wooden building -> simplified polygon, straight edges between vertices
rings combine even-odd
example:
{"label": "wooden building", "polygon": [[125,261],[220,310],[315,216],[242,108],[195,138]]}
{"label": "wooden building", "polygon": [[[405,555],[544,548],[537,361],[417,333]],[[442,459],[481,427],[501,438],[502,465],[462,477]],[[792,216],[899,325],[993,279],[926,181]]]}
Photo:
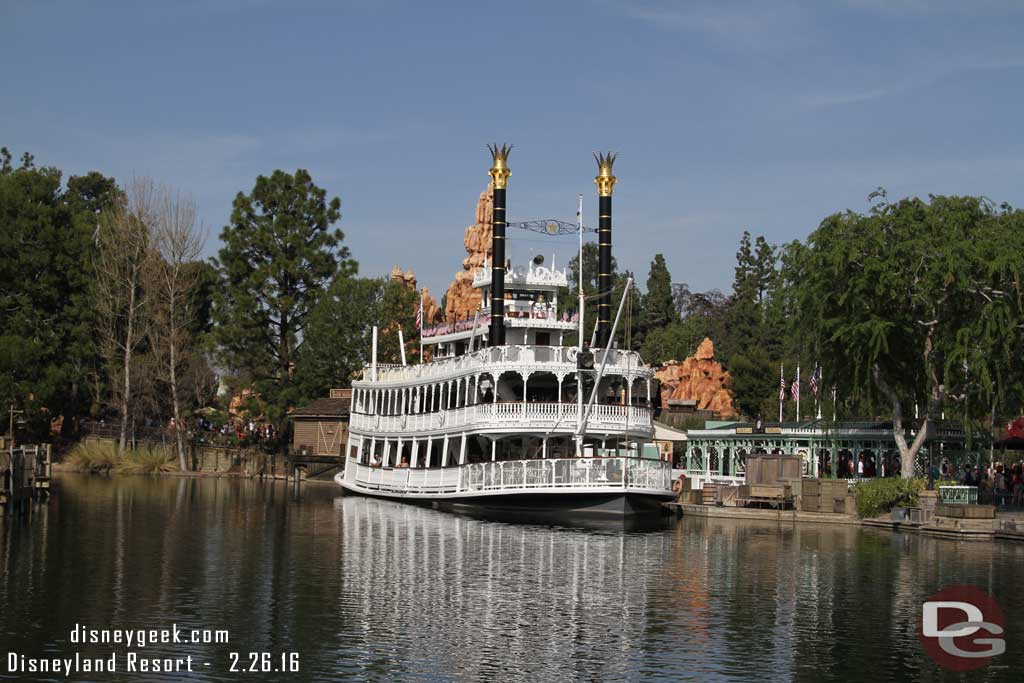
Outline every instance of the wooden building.
{"label": "wooden building", "polygon": [[300,454],[305,447],[309,455],[326,456],[342,456],[348,435],[352,389],[331,389],[329,397],[318,399],[307,405],[296,409],[292,412],[293,428],[292,451]]}

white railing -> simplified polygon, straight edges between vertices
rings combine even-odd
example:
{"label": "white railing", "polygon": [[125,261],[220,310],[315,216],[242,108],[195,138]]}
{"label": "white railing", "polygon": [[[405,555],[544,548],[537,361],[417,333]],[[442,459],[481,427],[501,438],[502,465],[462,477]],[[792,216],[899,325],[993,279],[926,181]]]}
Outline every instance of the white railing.
{"label": "white railing", "polygon": [[670,492],[672,471],[669,463],[656,460],[621,457],[604,457],[600,458],[582,458],[527,460],[475,463],[456,467],[423,469],[371,467],[356,463],[349,463],[348,467],[354,468],[354,482],[364,489],[409,494],[471,494],[480,492],[564,489],[635,490]]}
{"label": "white railing", "polygon": [[[407,385],[447,380],[467,375],[522,370],[533,371],[576,372],[576,351],[575,347],[516,345],[484,348],[458,357],[441,359],[427,363],[404,366],[378,366],[377,383],[370,383],[371,371],[369,367],[364,368],[362,380],[354,383],[356,388],[373,388],[383,383],[391,383]],[[595,368],[600,367],[605,353],[609,354],[606,374],[622,374],[626,372],[633,376],[652,376],[652,371],[644,366],[638,352],[615,349],[594,351]]]}
{"label": "white railing", "polygon": [[[505,274],[504,281],[506,285],[538,285],[560,287],[568,287],[568,273],[566,269],[558,269],[554,267],[539,266],[531,262],[527,267],[521,266],[510,268]],[[490,285],[492,278],[492,270],[490,265],[486,265],[474,272],[473,287],[480,287]]]}
{"label": "white railing", "polygon": [[[452,431],[520,428],[526,430],[539,430],[557,429],[562,432],[570,432],[575,429],[578,412],[576,403],[486,403],[438,412],[415,415],[382,416],[351,413],[350,428],[354,431],[364,433],[408,433],[417,434]],[[587,424],[587,430],[593,432],[625,430],[647,432],[652,429],[651,409],[639,406],[593,405]]]}

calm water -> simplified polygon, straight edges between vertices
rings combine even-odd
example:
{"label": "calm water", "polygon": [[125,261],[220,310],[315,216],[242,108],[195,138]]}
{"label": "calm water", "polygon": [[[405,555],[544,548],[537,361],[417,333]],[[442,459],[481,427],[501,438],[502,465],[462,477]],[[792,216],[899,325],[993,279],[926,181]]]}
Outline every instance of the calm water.
{"label": "calm water", "polygon": [[968,677],[977,680],[1020,680],[1024,642],[1024,545],[956,542],[833,526],[789,526],[733,521],[671,520],[652,532],[599,531],[489,522],[403,505],[341,495],[333,486],[307,485],[297,500],[284,485],[231,480],[128,477],[113,479],[64,475],[55,498],[28,520],[0,519],[0,655],[15,651],[32,657],[125,654],[123,646],[70,644],[71,627],[228,629],[229,645],[155,645],[142,651],[146,657],[195,657],[192,675],[92,674],[76,680],[283,680],[284,674],[231,673],[229,652],[267,652],[299,652],[300,672],[289,680],[471,681],[712,680],[915,680],[944,677],[917,644],[916,625],[922,600],[946,584],[972,583],[997,596],[1008,619],[1007,652],[997,663],[1016,667],[983,670]]}

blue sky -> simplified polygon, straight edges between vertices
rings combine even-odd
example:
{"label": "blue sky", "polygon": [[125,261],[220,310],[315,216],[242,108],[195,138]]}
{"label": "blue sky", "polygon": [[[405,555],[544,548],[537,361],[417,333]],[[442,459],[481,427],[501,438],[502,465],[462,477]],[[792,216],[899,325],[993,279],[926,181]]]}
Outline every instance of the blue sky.
{"label": "blue sky", "polygon": [[[805,237],[829,212],[866,208],[867,193],[882,185],[894,196],[966,192],[1023,205],[1024,156],[1020,122],[1024,97],[1024,2],[863,0],[800,2],[628,2],[624,0],[474,2],[183,0],[176,2],[0,2],[0,53],[5,66],[0,96],[0,144],[76,174],[96,169],[121,179],[144,174],[194,195],[210,235],[207,251],[212,256],[235,194],[276,168],[308,168],[317,183],[342,199],[342,230],[365,275],[385,274],[394,263],[412,269],[438,297],[461,264],[462,235],[487,180],[486,142],[512,142],[509,219],[574,218],[576,195],[583,191],[588,220],[596,215],[594,149],[618,151],[614,241],[617,260],[645,279],[652,255],[664,252],[674,279],[698,288],[729,288],[738,239],[744,228],[778,243]],[[520,261],[536,250],[570,256],[574,241],[516,233],[510,247]]]}

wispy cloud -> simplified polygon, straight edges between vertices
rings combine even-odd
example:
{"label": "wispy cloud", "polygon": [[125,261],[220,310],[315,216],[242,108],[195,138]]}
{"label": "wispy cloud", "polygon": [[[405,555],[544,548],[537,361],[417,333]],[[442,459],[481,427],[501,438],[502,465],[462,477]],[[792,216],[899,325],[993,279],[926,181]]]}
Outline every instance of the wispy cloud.
{"label": "wispy cloud", "polygon": [[972,0],[968,2],[961,0],[845,0],[844,4],[848,7],[886,14],[941,15],[959,14],[977,16],[981,14],[1017,14],[1024,13],[1024,4],[1017,0]]}
{"label": "wispy cloud", "polygon": [[945,79],[974,72],[994,71],[1024,68],[1024,54],[1018,55],[1001,54],[948,56],[932,54],[906,65],[901,77],[889,79],[881,84],[873,83],[851,84],[848,89],[838,89],[807,93],[797,96],[798,108],[812,110],[863,103],[897,95],[917,89],[927,88]]}
{"label": "wispy cloud", "polygon": [[807,20],[807,14],[800,12],[797,4],[789,0],[767,3],[748,0],[721,0],[717,2],[698,2],[682,3],[669,0],[614,1],[610,4],[627,17],[646,22],[661,30],[692,33],[706,36],[718,43],[738,47],[759,49],[787,45],[797,36],[805,32],[801,30]]}

